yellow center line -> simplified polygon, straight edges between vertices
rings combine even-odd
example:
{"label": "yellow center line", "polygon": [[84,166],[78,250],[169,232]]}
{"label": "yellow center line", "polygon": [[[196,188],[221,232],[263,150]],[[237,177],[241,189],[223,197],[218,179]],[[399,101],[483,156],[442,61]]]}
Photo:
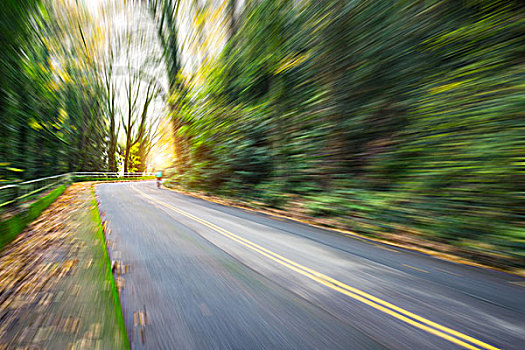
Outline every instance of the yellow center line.
{"label": "yellow center line", "polygon": [[[241,244],[258,253],[306,277],[374,308],[398,319],[406,323],[447,340],[468,349],[478,350],[481,349],[500,350],[491,345],[469,336],[436,323],[360,290],[345,284],[321,273],[301,265],[278,254],[264,248],[244,238],[234,234],[212,223],[197,217],[189,213],[158,200],[133,187],[138,192],[148,199],[206,226],[226,237]],[[467,343],[465,341],[478,345],[480,348]]]}
{"label": "yellow center line", "polygon": [[425,273],[429,273],[428,271],[414,267],[406,264],[401,264],[404,266],[415,270],[421,272]]}

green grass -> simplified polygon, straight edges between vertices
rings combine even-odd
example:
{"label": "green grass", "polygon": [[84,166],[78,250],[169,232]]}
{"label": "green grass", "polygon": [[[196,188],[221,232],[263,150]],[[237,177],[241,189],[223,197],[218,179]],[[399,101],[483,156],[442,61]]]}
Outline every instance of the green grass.
{"label": "green grass", "polygon": [[[3,221],[0,221],[0,250],[6,245],[16,238],[17,235],[30,223],[34,220],[52,203],[64,192],[68,185],[64,184],[49,192],[48,194],[32,203],[26,210]],[[154,176],[143,176],[145,177],[127,178],[108,178],[86,177],[79,177],[74,180],[74,182],[92,181],[130,181],[149,180],[154,179]]]}
{"label": "green grass", "polygon": [[30,222],[34,220],[52,203],[62,194],[67,187],[67,185],[61,185],[53,190],[45,196],[35,201],[24,211],[13,216],[6,220],[0,222],[0,249],[12,241]]}
{"label": "green grass", "polygon": [[[61,185],[45,196],[32,203],[26,210],[13,216],[6,220],[0,222],[0,250],[15,238],[29,223],[35,219],[52,203],[63,193],[68,186],[66,185]],[[123,339],[125,349],[130,349],[129,339],[128,338],[116,285],[111,268],[111,262],[108,254],[103,227],[101,221],[97,202],[94,195],[94,190],[91,189],[92,198],[91,203],[91,217],[97,228],[97,239],[103,255],[103,261],[99,262],[103,265],[104,273],[104,281],[110,285],[113,300],[114,310],[119,329]]]}
{"label": "green grass", "polygon": [[92,199],[91,202],[92,206],[91,209],[92,219],[97,226],[97,235],[100,242],[100,246],[103,251],[104,259],[104,263],[106,267],[105,272],[105,281],[110,284],[112,292],[117,322],[124,341],[124,346],[126,349],[130,349],[130,345],[122,312],[121,304],[111,267],[111,263],[107,249],[104,231],[99,211],[98,202],[96,201],[94,189],[91,188]]}

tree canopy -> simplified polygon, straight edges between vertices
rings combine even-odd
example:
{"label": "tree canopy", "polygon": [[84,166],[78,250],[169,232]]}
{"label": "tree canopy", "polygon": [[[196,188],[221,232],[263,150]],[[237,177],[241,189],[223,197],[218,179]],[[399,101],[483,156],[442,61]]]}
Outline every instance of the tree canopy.
{"label": "tree canopy", "polygon": [[[145,2],[106,2],[114,12],[101,12],[98,19],[80,3],[71,1],[27,0],[6,2],[1,16],[0,115],[0,179],[26,179],[67,171],[90,170],[117,170],[119,164],[126,170],[145,170],[156,150],[172,149],[174,161],[171,182],[190,189],[262,202],[273,207],[306,211],[310,215],[335,216],[350,229],[369,234],[415,235],[460,246],[475,246],[478,251],[504,251],[514,264],[524,265],[525,230],[523,220],[524,91],[523,32],[525,17],[523,2],[477,0],[291,1],[281,0],[233,1],[156,0]],[[127,24],[124,34],[105,21]]]}
{"label": "tree canopy", "polygon": [[[522,264],[525,233],[522,216],[524,134],[523,101],[523,30],[525,18],[523,4],[517,1],[376,1],[246,1],[240,10],[232,1],[229,6],[193,6],[193,24],[186,40],[201,49],[201,64],[189,74],[184,74],[179,90],[172,92],[174,119],[179,149],[176,180],[185,187],[260,201],[287,209],[299,202],[312,215],[336,215],[354,230],[367,233],[416,234],[436,240],[480,249],[511,252],[515,263]],[[218,54],[212,55],[206,46],[210,41],[222,43]],[[213,17],[223,19],[224,36],[214,28]]]}

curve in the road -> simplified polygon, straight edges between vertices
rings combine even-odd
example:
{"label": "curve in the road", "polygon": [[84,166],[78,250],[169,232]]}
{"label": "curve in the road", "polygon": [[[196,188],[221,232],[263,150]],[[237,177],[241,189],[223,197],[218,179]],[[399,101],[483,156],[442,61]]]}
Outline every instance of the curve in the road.
{"label": "curve in the road", "polygon": [[437,323],[413,313],[344,283],[319,272],[304,266],[282,256],[248,240],[222,228],[206,220],[197,217],[185,211],[163,202],[150,196],[137,188],[133,187],[138,193],[149,200],[178,213],[211,229],[225,237],[230,239],[291,270],[362,303],[391,316],[403,322],[437,336],[450,342],[468,349],[477,350],[483,349],[498,350],[498,348],[487,343]]}

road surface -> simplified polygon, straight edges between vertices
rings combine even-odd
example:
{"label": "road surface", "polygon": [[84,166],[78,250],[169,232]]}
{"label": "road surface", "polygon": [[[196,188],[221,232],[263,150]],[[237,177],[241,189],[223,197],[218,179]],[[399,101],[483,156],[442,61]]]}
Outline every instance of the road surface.
{"label": "road surface", "polygon": [[155,182],[97,184],[96,191],[111,232],[108,236],[111,258],[121,263],[121,299],[127,330],[133,349],[478,349],[525,349],[525,280],[511,275],[445,261],[412,251],[397,248],[292,221],[201,200],[166,189],[157,189]]}

